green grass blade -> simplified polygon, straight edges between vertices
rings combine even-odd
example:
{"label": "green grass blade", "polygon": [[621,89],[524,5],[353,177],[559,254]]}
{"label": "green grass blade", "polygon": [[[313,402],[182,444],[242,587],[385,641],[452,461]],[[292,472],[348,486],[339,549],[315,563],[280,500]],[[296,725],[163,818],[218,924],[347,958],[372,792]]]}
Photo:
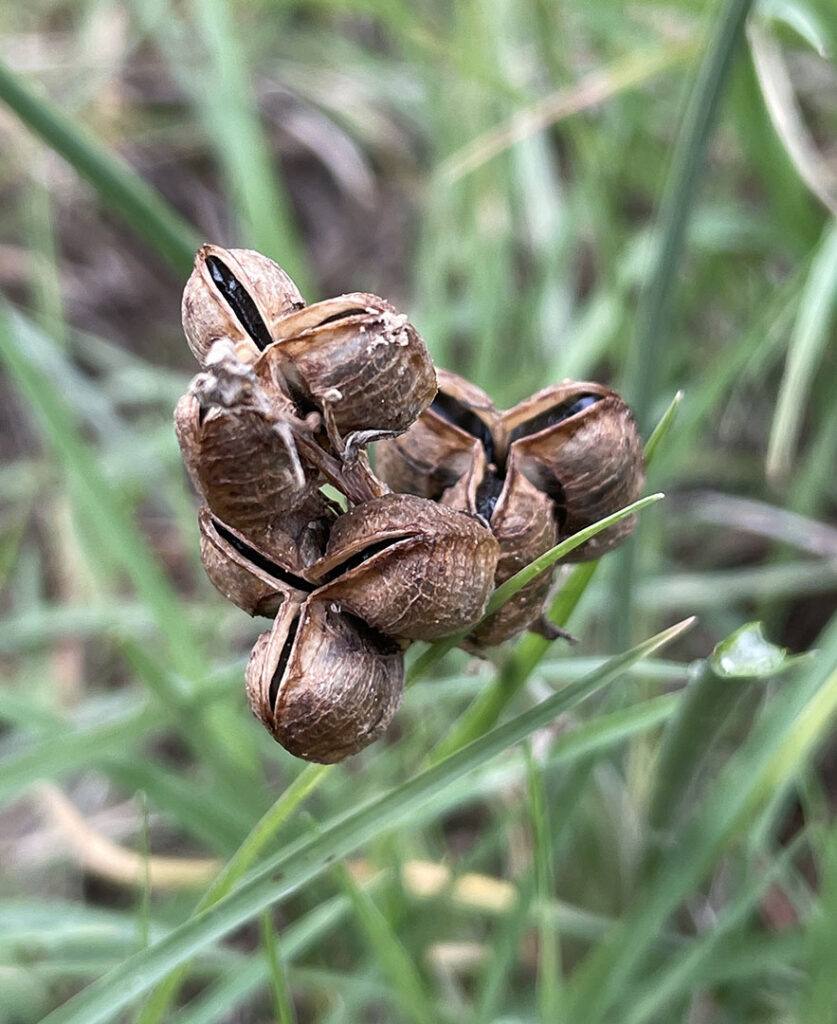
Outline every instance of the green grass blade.
{"label": "green grass blade", "polygon": [[[745,21],[753,0],[724,0],[702,59],[674,152],[660,208],[658,227],[659,234],[649,285],[643,294],[637,316],[638,328],[625,373],[625,390],[641,428],[645,428],[659,389],[669,333],[669,316],[688,223],[696,197],[707,146],[715,124],[735,53],[741,41]],[[616,557],[615,589],[622,599],[614,603],[612,631],[616,648],[624,647],[630,642],[633,626],[634,563],[636,546],[636,541],[627,543]]]}
{"label": "green grass blade", "polygon": [[710,929],[687,945],[684,950],[669,957],[653,975],[650,980],[631,992],[627,1000],[622,1024],[643,1024],[658,1017],[671,1001],[690,994],[698,989],[705,978],[705,966],[723,945],[724,941],[745,924],[765,892],[773,884],[779,882],[803,844],[801,838],[791,843],[769,867],[746,884],[717,917]]}
{"label": "green grass blade", "polygon": [[644,447],[644,454],[646,466],[650,466],[673,424],[683,397],[683,392],[678,390],[668,407],[654,428]]}
{"label": "green grass blade", "polygon": [[723,0],[700,64],[673,155],[659,213],[659,243],[655,251],[649,286],[643,297],[638,316],[638,329],[627,374],[626,392],[641,426],[645,427],[657,393],[667,343],[669,339],[668,320],[688,223],[693,209],[708,143],[714,127],[736,50],[741,42],[745,20],[751,6],[751,0]]}
{"label": "green grass blade", "polygon": [[579,704],[619,676],[625,669],[678,637],[694,620],[686,620],[607,662],[599,672],[553,696],[435,765],[326,827],[314,838],[296,843],[287,850],[267,860],[251,877],[221,901],[174,930],[167,938],[132,957],[45,1018],[44,1024],[93,1024],[114,1019],[122,1009],[143,994],[168,973],[246,921],[291,895],[335,860],[346,856],[361,844],[415,814],[447,786],[461,778],[554,719],[556,715]]}
{"label": "green grass blade", "polygon": [[698,885],[730,842],[749,827],[765,807],[776,807],[777,799],[809,761],[821,740],[827,735],[837,708],[837,621],[833,622],[825,635],[821,653],[809,673],[793,686],[786,686],[776,696],[738,754],[730,760],[677,845],[654,876],[635,897],[627,915],[574,973],[569,997],[570,1019],[584,1020],[586,1024],[600,1024],[634,972],[640,967],[652,942],[672,912]]}
{"label": "green grass blade", "polygon": [[[48,378],[33,365],[19,345],[4,308],[0,307],[0,359],[34,415],[44,437],[66,474],[74,494],[90,523],[111,563],[128,574],[147,607],[153,613],[160,632],[168,641],[170,662],[175,671],[190,679],[200,678],[203,671],[202,656],[189,628],[180,600],[141,536],[120,496],[102,475],[95,455],[82,439],[55,381]],[[178,696],[172,692],[170,699],[174,706],[178,701]]]}
{"label": "green grass blade", "polygon": [[261,918],[261,930],[262,952],[268,964],[268,970],[271,981],[274,1008],[278,1024],[295,1024],[296,1016],[284,966],[280,958],[277,938],[269,912],[265,912]]}
{"label": "green grass blade", "polygon": [[342,887],[350,901],[355,920],[363,931],[374,957],[375,965],[389,978],[395,1001],[400,1005],[403,1016],[417,1024],[436,1024],[438,1017],[429,994],[413,961],[384,916],[375,904],[371,896],[352,877],[345,865],[340,865],[337,872]]}
{"label": "green grass blade", "polygon": [[[551,646],[552,641],[540,635],[529,633],[519,640],[508,660],[499,668],[495,680],[485,687],[453,725],[450,730],[429,755],[430,763],[440,759],[484,733],[498,721],[503,711],[520,690]],[[599,561],[576,565],[553,602],[548,615],[550,621],[561,628],[565,625],[592,578]]]}
{"label": "green grass blade", "polygon": [[47,98],[40,95],[0,61],[0,100],[13,110],[26,126],[66,160],[95,188],[104,202],[124,219],[128,225],[179,272],[185,274],[190,273],[194,252],[201,241],[196,232],[162,197],[126,164],[103,147],[92,135],[76,124]]}
{"label": "green grass blade", "polygon": [[799,309],[789,346],[785,370],[780,386],[776,409],[769,436],[766,466],[768,476],[777,479],[786,479],[790,473],[805,415],[810,403],[809,398],[817,367],[826,349],[831,334],[830,330],[837,304],[837,223],[832,222],[827,229],[824,238],[814,259],[800,301]]}
{"label": "green grass blade", "polygon": [[273,166],[272,157],[258,116],[255,98],[247,76],[248,63],[239,40],[233,17],[233,7],[225,0],[195,0],[192,4],[194,17],[205,43],[208,65],[203,81],[202,98],[207,129],[213,135],[226,179],[228,191],[241,216],[247,235],[255,248],[276,259],[293,278],[304,294],[310,294],[311,282],[299,239],[291,218],[287,197]]}
{"label": "green grass blade", "polygon": [[[281,827],[307,796],[323,782],[332,766],[313,764],[306,766],[255,825],[238,849],[221,870],[202,897],[196,909],[196,914],[213,905],[228,894],[253,865],[266,846],[271,842]],[[162,1019],[186,974],[187,965],[183,965],[168,976],[157,988],[144,1006],[137,1020],[137,1024],[155,1024]]]}
{"label": "green grass blade", "polygon": [[[537,900],[543,905],[548,905],[554,900],[554,886],[555,868],[551,840],[550,815],[541,774],[533,756],[530,746],[527,751],[527,784],[533,841]],[[538,928],[538,952],[537,1001],[541,1024],[558,1024],[561,1019],[563,995],[560,937],[554,922],[541,919]]]}
{"label": "green grass blade", "polygon": [[61,732],[61,742],[57,743],[53,734],[0,759],[0,807],[14,799],[34,781],[57,778],[141,742],[167,722],[168,716],[163,708],[136,704],[115,721],[101,723],[73,731],[68,729],[66,723],[56,722],[55,728]]}
{"label": "green grass blade", "polygon": [[[172,708],[133,699],[119,701],[116,708],[98,701],[84,719],[67,719],[51,711],[43,713],[42,725],[45,735],[0,758],[0,807],[15,798],[33,781],[41,779],[54,779],[84,767],[86,763],[109,763],[113,756],[126,750],[134,742],[142,742],[173,720]],[[196,699],[204,709],[230,694],[231,688],[229,682],[205,687]],[[62,743],[55,743],[55,731],[60,730]],[[199,709],[194,701],[190,706],[193,717]],[[30,722],[34,714],[32,710],[29,714]]]}
{"label": "green grass blade", "polygon": [[808,968],[808,975],[799,997],[798,1024],[834,1024],[837,1019],[837,1002],[835,1002],[834,951],[837,938],[837,829],[831,828],[819,865],[821,901],[814,911],[806,930],[806,948]]}
{"label": "green grass blade", "polygon": [[510,987],[510,982],[522,936],[527,926],[533,891],[531,878],[517,885],[517,898],[514,905],[501,921],[499,932],[490,943],[490,955],[485,962],[474,999],[476,1007],[473,1017],[474,1024],[491,1024],[498,1019],[504,994]]}
{"label": "green grass blade", "polygon": [[712,748],[718,732],[724,727],[735,706],[741,698],[748,682],[772,678],[786,667],[786,652],[767,641],[759,623],[750,623],[742,627],[715,648],[711,656],[696,666],[693,676],[686,688],[676,718],[670,722],[663,735],[655,769],[655,783],[649,803],[649,825],[655,834],[675,827],[677,813],[703,760]]}
{"label": "green grass blade", "polygon": [[[185,1008],[167,1020],[167,1024],[209,1024],[217,1021],[233,1007],[245,1002],[267,978],[267,967],[263,958],[250,956],[232,972],[223,976],[199,996],[189,1002]],[[283,960],[289,963],[326,939],[328,932],[343,921],[351,909],[348,899],[342,895],[327,899],[284,929],[281,935]],[[377,879],[373,879],[370,884],[374,885]]]}

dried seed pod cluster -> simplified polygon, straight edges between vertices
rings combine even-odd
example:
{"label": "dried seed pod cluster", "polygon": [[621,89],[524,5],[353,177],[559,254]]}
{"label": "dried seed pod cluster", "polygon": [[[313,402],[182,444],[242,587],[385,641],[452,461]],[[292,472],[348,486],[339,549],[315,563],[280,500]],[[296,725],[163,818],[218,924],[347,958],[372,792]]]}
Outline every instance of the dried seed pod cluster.
{"label": "dried seed pod cluster", "polygon": [[[482,618],[494,584],[500,546],[479,515],[408,494],[395,494],[372,473],[364,450],[372,440],[393,439],[411,426],[437,395],[436,372],[423,341],[406,317],[378,296],[358,292],[307,306],[290,278],[275,263],[258,253],[206,245],[199,250],[183,299],[183,330],[202,368],[175,409],[175,428],[187,470],[204,503],[199,513],[202,564],[214,585],[245,612],[275,620],[254,646],[245,677],[252,710],[286,749],[305,759],[329,763],[358,752],[384,731],[399,705],[404,683],[403,652],[413,639],[431,640],[470,628]],[[320,486],[327,483],[344,496],[346,508],[325,496]]]}
{"label": "dried seed pod cluster", "polygon": [[[525,629],[549,629],[541,614],[553,573],[545,571],[491,617],[482,621],[492,589],[558,542],[637,498],[645,476],[641,445],[631,412],[616,392],[595,383],[562,382],[501,413],[486,394],[453,373],[435,370],[423,340],[405,316],[380,297],[356,292],[307,306],[287,273],[257,252],[206,245],[199,250],[183,299],[183,330],[202,368],[175,409],[175,427],[186,467],[204,502],[199,514],[202,562],[214,586],[244,611],[274,620],[254,646],[245,677],[252,710],[281,745],[300,758],[329,763],[358,752],[383,732],[397,710],[404,684],[403,652],[412,640],[432,640],[472,629],[465,646],[478,652]],[[596,557],[627,537],[633,522],[624,520],[574,551],[574,560]],[[375,440],[378,476],[371,468],[364,449]],[[338,505],[320,489],[327,483],[346,499]]]}
{"label": "dried seed pod cluster", "polygon": [[[416,494],[484,517],[498,541],[500,550],[495,582],[497,586],[560,541],[638,499],[645,475],[641,440],[631,410],[616,392],[597,383],[566,381],[543,390],[506,412],[498,411],[485,393],[455,374],[438,371],[438,395],[407,432],[378,446],[375,459],[379,475],[395,490]],[[469,638],[469,647],[475,651],[500,643],[526,628],[551,633],[542,610],[554,573],[547,571],[533,580],[497,612],[481,623]],[[635,520],[628,516],[576,549],[567,561],[585,561],[613,549],[630,534]]]}

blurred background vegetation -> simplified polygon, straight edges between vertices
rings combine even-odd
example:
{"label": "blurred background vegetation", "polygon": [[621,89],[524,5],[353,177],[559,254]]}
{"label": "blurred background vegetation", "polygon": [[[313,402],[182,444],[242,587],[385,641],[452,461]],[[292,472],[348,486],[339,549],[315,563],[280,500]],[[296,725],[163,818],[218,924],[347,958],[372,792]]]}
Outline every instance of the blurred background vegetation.
{"label": "blurred background vegetation", "polygon": [[[0,420],[0,662],[0,1023],[178,1022],[541,1021],[828,1023],[837,1019],[833,953],[837,939],[836,746],[828,742],[837,698],[837,484],[834,324],[837,298],[837,12],[832,0],[676,1],[439,0],[35,0],[0,7]],[[581,640],[575,648],[525,638],[482,663],[450,651],[417,680],[386,739],[338,769],[305,768],[274,745],[246,709],[241,685],[247,650],[266,623],[249,621],[213,591],[199,566],[195,509],[171,428],[171,411],[195,367],[179,328],[179,295],[199,241],[258,247],[291,271],[309,301],[356,289],[381,293],[410,314],[440,365],[466,373],[503,407],[564,376],[613,382],[635,406],[646,438],[681,389],[679,410],[656,450],[648,489],[665,491],[625,550],[569,577],[553,611]],[[661,652],[631,646],[690,614],[699,620]]]}

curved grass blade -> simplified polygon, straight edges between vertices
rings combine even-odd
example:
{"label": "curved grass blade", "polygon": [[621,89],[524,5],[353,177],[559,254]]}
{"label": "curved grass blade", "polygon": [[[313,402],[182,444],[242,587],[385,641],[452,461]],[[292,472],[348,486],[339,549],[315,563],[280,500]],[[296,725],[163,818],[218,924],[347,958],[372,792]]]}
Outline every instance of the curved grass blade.
{"label": "curved grass blade", "polygon": [[[592,754],[601,754],[650,729],[656,728],[668,719],[676,708],[679,698],[676,694],[657,697],[624,710],[597,716],[592,720],[580,724],[578,728],[557,738],[549,753],[546,769],[567,765]],[[248,962],[233,974],[220,980],[212,989],[192,1002],[172,1019],[171,1024],[208,1024],[233,1005],[243,1002],[264,982],[266,971],[263,961],[250,957]],[[559,928],[563,935],[589,943],[601,938],[612,924],[612,920],[580,909],[558,900],[543,901],[539,898],[532,908],[532,921],[554,931]],[[328,904],[323,904],[281,933],[284,958],[289,961],[297,946],[290,944],[290,937],[296,934],[296,929]],[[442,813],[474,797],[474,789],[460,784],[461,792],[456,793],[456,787],[449,787]],[[367,890],[386,875],[382,871],[363,885]],[[486,791],[496,791],[496,783],[486,778]],[[670,947],[670,936],[665,936],[666,948]],[[348,904],[344,897],[338,897],[346,908]],[[490,908],[488,913],[497,913],[498,909]],[[402,867],[402,879],[407,875]]]}
{"label": "curved grass blade", "polygon": [[743,834],[767,807],[778,808],[778,798],[807,764],[831,728],[837,709],[837,618],[825,632],[821,652],[804,678],[776,692],[742,748],[727,764],[672,852],[635,896],[626,915],[577,969],[569,986],[568,1019],[597,1024],[605,1018],[628,981],[643,962],[659,930],[717,862],[722,852],[735,838]]}
{"label": "curved grass blade", "polygon": [[313,838],[301,840],[268,860],[227,897],[174,930],[166,939],[135,955],[45,1018],[42,1024],[97,1024],[115,1019],[121,1011],[172,970],[269,907],[289,897],[336,860],[346,856],[367,840],[408,819],[448,786],[553,720],[558,714],[578,705],[622,674],[626,668],[675,639],[694,623],[690,618],[653,637],[629,651],[610,659],[602,669],[504,724],[439,763],[333,822]]}
{"label": "curved grass blade", "polygon": [[829,227],[813,261],[800,301],[798,313],[789,345],[784,374],[780,386],[775,415],[771,426],[766,463],[767,474],[774,479],[786,477],[789,473],[808,405],[808,398],[817,368],[829,341],[830,329],[837,306],[837,222],[832,222]]}
{"label": "curved grass blade", "polygon": [[654,428],[644,447],[644,456],[647,467],[653,462],[660,447],[671,427],[677,414],[681,402],[683,398],[683,390],[678,390],[671,402]]}
{"label": "curved grass blade", "polygon": [[[256,824],[236,852],[217,875],[198,903],[196,914],[213,905],[227,895],[252,866],[266,845],[276,834],[281,826],[306,797],[323,781],[333,766],[311,764],[306,766]],[[137,1019],[137,1024],[154,1024],[161,1020],[174,997],[187,971],[187,965],[183,965],[170,974],[155,991]]]}

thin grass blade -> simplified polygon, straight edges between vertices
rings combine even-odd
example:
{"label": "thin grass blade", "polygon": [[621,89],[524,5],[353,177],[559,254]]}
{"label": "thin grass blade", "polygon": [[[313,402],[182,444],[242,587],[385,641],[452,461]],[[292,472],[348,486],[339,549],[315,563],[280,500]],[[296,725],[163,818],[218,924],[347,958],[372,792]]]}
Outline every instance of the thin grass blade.
{"label": "thin grass blade", "polygon": [[336,859],[345,857],[362,843],[410,817],[427,804],[437,793],[554,719],[556,715],[579,704],[617,678],[626,668],[671,642],[692,625],[691,618],[655,636],[627,652],[609,660],[599,672],[553,696],[442,761],[326,827],[313,839],[301,840],[265,862],[251,877],[218,903],[174,930],[167,938],[131,958],[46,1017],[43,1024],[95,1024],[111,1020],[168,973],[251,918],[287,898]]}

